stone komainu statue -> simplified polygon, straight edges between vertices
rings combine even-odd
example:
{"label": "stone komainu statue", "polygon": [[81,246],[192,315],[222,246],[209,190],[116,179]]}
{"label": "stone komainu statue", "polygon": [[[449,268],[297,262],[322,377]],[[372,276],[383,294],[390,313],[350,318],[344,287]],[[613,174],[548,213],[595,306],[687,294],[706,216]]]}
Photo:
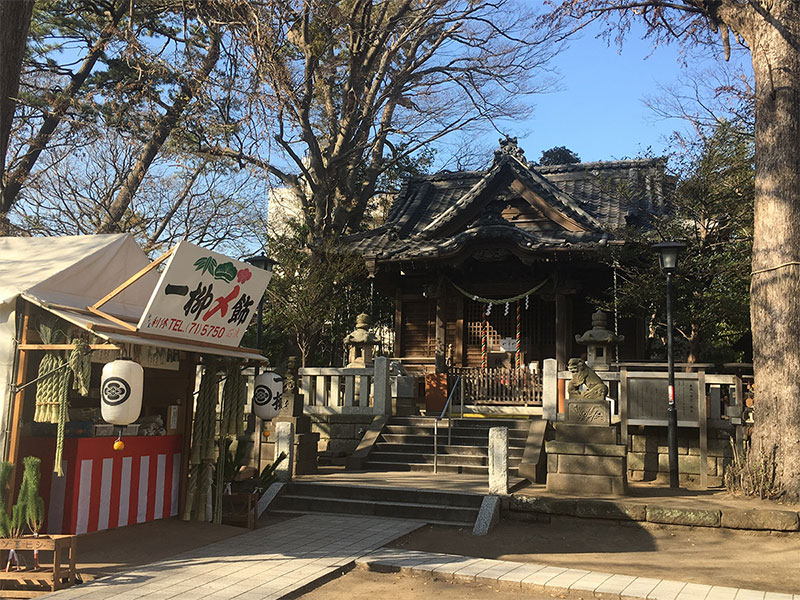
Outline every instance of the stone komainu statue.
{"label": "stone komainu statue", "polygon": [[604,400],[608,392],[608,388],[594,371],[580,358],[571,358],[568,363],[568,370],[572,373],[572,377],[567,386],[568,397],[572,399],[595,400]]}

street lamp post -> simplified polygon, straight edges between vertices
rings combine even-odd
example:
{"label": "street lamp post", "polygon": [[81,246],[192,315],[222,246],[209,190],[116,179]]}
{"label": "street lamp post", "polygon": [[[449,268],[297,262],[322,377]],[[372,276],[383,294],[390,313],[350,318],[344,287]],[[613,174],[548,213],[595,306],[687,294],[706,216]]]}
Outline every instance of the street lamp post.
{"label": "street lamp post", "polygon": [[[275,261],[263,255],[256,255],[243,260],[256,268],[271,272]],[[260,354],[263,350],[262,345],[263,313],[264,295],[263,293],[257,306],[257,318],[256,345]],[[260,420],[252,413],[253,423],[253,430],[248,425],[248,431],[256,430],[256,438],[258,441],[256,445],[257,451],[257,469],[260,474],[261,467],[261,446],[262,426]],[[260,368],[258,362],[254,368],[254,378],[259,375]]]}
{"label": "street lamp post", "polygon": [[668,387],[668,452],[670,487],[677,488],[679,484],[678,469],[677,414],[675,402],[675,385],[673,351],[673,322],[672,299],[672,274],[676,271],[678,254],[686,246],[682,242],[670,241],[653,244],[653,248],[659,252],[659,264],[666,277],[666,303],[667,337]]}
{"label": "street lamp post", "polygon": [[[263,255],[256,255],[243,260],[248,263],[257,268],[271,272],[275,261]],[[262,294],[257,307],[257,320],[256,343],[257,347],[260,352],[262,351],[263,309],[264,294]],[[259,375],[259,366],[255,365],[255,375]]]}

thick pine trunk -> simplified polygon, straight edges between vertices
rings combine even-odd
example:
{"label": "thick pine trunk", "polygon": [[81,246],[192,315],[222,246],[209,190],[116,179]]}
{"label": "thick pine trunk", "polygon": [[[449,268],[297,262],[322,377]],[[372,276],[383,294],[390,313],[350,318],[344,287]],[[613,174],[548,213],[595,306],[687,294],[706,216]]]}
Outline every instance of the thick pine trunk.
{"label": "thick pine trunk", "polygon": [[776,460],[776,482],[783,487],[789,500],[800,501],[800,150],[800,49],[800,10],[795,1],[775,2],[773,13],[780,27],[762,21],[755,26],[750,42],[756,85],[756,184],[751,295],[756,400],[755,411],[756,424],[753,449]]}
{"label": "thick pine trunk", "polygon": [[4,171],[5,159],[19,85],[19,78],[22,60],[25,51],[34,0],[21,0],[16,2],[0,2],[0,177]]}

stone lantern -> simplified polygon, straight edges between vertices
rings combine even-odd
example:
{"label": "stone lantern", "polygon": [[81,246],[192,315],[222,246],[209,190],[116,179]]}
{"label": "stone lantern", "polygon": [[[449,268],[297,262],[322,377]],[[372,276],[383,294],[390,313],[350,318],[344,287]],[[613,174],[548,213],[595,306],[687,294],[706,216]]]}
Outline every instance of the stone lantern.
{"label": "stone lantern", "polygon": [[592,315],[592,328],[581,335],[575,335],[576,342],[587,346],[587,365],[595,370],[605,371],[610,370],[611,356],[611,347],[624,341],[624,336],[615,334],[607,328],[608,321],[606,312],[599,310]]}
{"label": "stone lantern", "polygon": [[366,313],[362,313],[357,316],[356,329],[345,337],[344,344],[348,351],[348,368],[359,368],[372,366],[374,357],[374,348],[378,345],[379,341],[376,335],[369,331],[370,319]]}

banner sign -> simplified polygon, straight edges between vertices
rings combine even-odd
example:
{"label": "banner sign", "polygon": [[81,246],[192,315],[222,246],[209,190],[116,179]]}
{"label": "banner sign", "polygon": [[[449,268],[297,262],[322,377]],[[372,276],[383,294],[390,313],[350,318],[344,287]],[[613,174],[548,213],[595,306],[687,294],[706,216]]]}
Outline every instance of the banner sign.
{"label": "banner sign", "polygon": [[272,273],[181,240],[172,256],[168,259],[166,267],[137,327],[139,331],[173,337],[177,339],[202,341],[238,348],[243,335],[270,280]]}

